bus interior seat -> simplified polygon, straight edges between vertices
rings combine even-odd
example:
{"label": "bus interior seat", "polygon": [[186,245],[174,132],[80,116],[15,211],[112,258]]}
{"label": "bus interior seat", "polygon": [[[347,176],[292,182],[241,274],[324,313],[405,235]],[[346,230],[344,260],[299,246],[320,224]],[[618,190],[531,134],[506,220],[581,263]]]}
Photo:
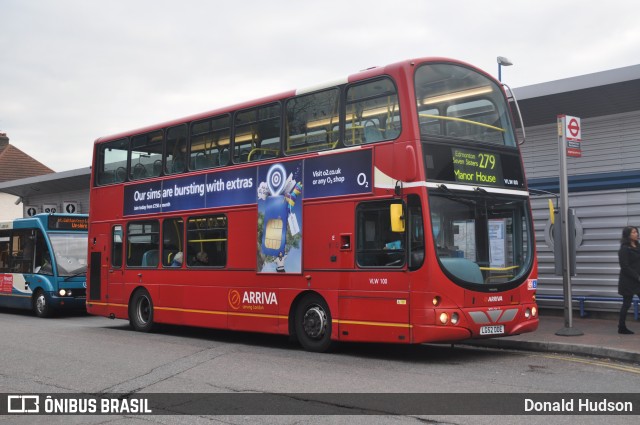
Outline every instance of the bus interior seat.
{"label": "bus interior seat", "polygon": [[147,250],[143,255],[142,260],[142,264],[140,264],[144,267],[157,267],[158,265],[158,256],[159,254],[157,249]]}
{"label": "bus interior seat", "polygon": [[453,257],[454,258],[441,257],[439,259],[443,266],[452,274],[466,281],[480,284],[485,283],[479,266],[474,262],[465,258],[461,258]]}
{"label": "bus interior seat", "polygon": [[165,249],[164,251],[165,255],[164,260],[164,265],[167,266],[171,265],[174,258],[174,255],[179,251],[174,249],[168,250]]}
{"label": "bus interior seat", "polygon": [[364,136],[365,141],[368,143],[375,142],[379,141],[383,139],[381,131],[376,127],[372,125],[365,127]]}
{"label": "bus interior seat", "polygon": [[176,173],[180,173],[185,171],[185,165],[186,165],[184,157],[181,155],[179,156],[175,156],[171,159],[167,158],[167,169],[170,169],[172,174]]}
{"label": "bus interior seat", "polygon": [[127,173],[125,168],[123,167],[119,167],[116,169],[115,176],[116,182],[124,182],[126,179],[126,175]]}
{"label": "bus interior seat", "polygon": [[196,169],[200,169],[211,168],[214,164],[212,157],[209,155],[197,155],[195,158],[195,167]]}
{"label": "bus interior seat", "polygon": [[250,161],[254,161],[262,159],[263,151],[263,150],[259,148],[255,148],[250,151],[247,157],[247,160]]}
{"label": "bus interior seat", "polygon": [[223,147],[219,149],[218,158],[218,165],[223,166],[228,164],[229,160],[229,148]]}
{"label": "bus interior seat", "polygon": [[162,171],[162,160],[155,160],[153,164],[153,176],[160,176]]}
{"label": "bus interior seat", "polygon": [[132,178],[135,179],[139,179],[147,177],[147,170],[145,165],[141,163],[138,163],[133,166],[132,171]]}
{"label": "bus interior seat", "polygon": [[387,128],[384,132],[384,138],[385,140],[389,140],[394,139],[398,137],[400,133],[400,128],[396,125],[392,125],[391,127]]}
{"label": "bus interior seat", "polygon": [[99,173],[99,183],[102,184],[112,183],[116,182],[115,171],[105,171],[101,173]]}

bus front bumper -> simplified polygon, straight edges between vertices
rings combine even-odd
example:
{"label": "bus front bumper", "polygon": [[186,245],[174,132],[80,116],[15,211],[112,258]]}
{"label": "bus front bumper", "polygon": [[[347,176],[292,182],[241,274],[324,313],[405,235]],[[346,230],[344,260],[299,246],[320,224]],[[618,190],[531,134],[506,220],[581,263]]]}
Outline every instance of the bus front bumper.
{"label": "bus front bumper", "polygon": [[60,296],[52,292],[47,293],[50,306],[57,310],[66,309],[76,310],[77,309],[86,309],[86,296],[73,297],[75,296]]}

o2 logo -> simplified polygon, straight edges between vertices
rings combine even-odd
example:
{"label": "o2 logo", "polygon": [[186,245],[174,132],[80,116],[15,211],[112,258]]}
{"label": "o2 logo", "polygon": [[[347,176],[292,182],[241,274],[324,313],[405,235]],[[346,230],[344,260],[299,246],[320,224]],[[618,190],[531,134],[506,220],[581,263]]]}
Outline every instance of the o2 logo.
{"label": "o2 logo", "polygon": [[274,164],[269,170],[267,174],[267,184],[271,195],[274,196],[280,195],[284,188],[287,177],[285,168],[280,164]]}

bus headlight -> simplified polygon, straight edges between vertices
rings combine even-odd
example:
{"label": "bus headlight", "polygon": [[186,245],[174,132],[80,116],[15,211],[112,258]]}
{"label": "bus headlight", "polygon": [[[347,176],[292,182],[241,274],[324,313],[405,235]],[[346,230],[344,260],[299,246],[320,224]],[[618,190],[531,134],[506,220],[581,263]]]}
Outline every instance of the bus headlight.
{"label": "bus headlight", "polygon": [[537,315],[537,309],[534,305],[534,308],[533,306],[531,310],[532,314],[532,317],[536,317]]}
{"label": "bus headlight", "polygon": [[59,291],[59,295],[61,296],[65,296],[67,293],[65,289],[60,289]]}
{"label": "bus headlight", "polygon": [[440,322],[443,324],[447,324],[449,320],[449,317],[447,313],[446,312],[442,312],[439,317]]}
{"label": "bus headlight", "polygon": [[438,296],[434,296],[433,300],[432,301],[432,302],[434,306],[438,306],[440,304],[441,300],[442,299]]}
{"label": "bus headlight", "polygon": [[454,326],[455,325],[459,322],[459,317],[458,313],[453,313],[451,317],[451,322]]}
{"label": "bus headlight", "polygon": [[528,308],[526,308],[524,314],[526,319],[529,319],[531,316],[531,310]]}

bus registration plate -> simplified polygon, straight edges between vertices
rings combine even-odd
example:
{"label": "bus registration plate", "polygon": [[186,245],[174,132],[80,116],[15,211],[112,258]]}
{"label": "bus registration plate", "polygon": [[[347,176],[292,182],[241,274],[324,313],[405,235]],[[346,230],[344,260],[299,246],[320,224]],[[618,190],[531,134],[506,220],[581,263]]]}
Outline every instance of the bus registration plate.
{"label": "bus registration plate", "polygon": [[480,335],[491,335],[504,334],[504,325],[496,325],[494,326],[482,326],[480,329]]}

